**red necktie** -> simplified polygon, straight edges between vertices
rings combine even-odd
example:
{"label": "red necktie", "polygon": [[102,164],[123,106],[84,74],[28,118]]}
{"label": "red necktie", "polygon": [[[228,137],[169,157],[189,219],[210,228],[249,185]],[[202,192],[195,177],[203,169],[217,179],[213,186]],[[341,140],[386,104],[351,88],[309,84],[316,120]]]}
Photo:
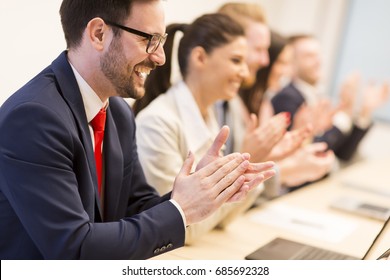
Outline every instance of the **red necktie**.
{"label": "red necktie", "polygon": [[106,111],[105,109],[101,109],[91,122],[91,125],[94,131],[94,136],[95,146],[94,153],[96,165],[98,181],[98,192],[100,196],[101,194],[102,182],[102,144],[104,136],[104,132],[106,116]]}

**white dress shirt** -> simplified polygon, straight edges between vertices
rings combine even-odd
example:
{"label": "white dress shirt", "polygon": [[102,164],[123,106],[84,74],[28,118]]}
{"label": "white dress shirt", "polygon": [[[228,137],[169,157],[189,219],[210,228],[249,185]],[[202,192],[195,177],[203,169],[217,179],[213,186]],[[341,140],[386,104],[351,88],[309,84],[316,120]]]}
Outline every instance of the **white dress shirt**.
{"label": "white dress shirt", "polygon": [[[107,109],[109,104],[109,100],[103,102],[96,93],[81,76],[71,63],[70,63],[81,93],[82,98],[84,105],[85,110],[87,119],[89,126],[90,133],[92,144],[93,149],[94,147],[94,134],[93,129],[90,123],[92,120],[98,113],[103,107]],[[177,208],[180,213],[182,217],[184,226],[186,226],[186,218],[184,212],[178,203],[171,198],[171,203]],[[104,195],[101,198],[102,207],[104,203]],[[104,190],[105,185],[102,179],[102,190]],[[102,149],[103,147],[104,141],[102,144]],[[103,166],[104,169],[104,163]],[[104,193],[104,191],[101,192]]]}
{"label": "white dress shirt", "polygon": [[88,84],[81,76],[71,63],[72,69],[74,74],[81,93],[82,98],[84,105],[85,110],[90,132],[92,143],[93,148],[94,146],[94,139],[93,135],[94,135],[93,129],[90,123],[92,120],[98,113],[102,108],[108,108],[108,99],[104,104],[94,91]]}

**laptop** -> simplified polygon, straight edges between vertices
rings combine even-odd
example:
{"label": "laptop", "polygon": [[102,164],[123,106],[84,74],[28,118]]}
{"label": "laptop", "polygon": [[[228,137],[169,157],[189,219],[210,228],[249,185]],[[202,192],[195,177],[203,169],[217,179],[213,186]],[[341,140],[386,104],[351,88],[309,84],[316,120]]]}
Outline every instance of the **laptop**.
{"label": "laptop", "polygon": [[385,222],[390,216],[390,208],[383,205],[375,204],[362,200],[353,197],[343,196],[345,197],[340,197],[331,203],[330,207],[336,209],[363,216],[379,220]]}
{"label": "laptop", "polygon": [[364,258],[358,258],[344,254],[321,248],[281,238],[276,238],[245,257],[248,260],[343,260],[374,259],[380,256],[373,256],[373,255],[384,236],[390,234],[390,218],[388,218],[363,257]]}

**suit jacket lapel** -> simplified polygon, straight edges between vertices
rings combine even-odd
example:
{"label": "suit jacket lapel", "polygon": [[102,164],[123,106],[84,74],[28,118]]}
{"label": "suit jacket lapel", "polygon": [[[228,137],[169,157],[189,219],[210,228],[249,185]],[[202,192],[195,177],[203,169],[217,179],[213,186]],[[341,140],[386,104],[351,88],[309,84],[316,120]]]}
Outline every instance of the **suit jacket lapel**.
{"label": "suit jacket lapel", "polygon": [[[98,207],[98,210],[100,214],[100,220],[102,217],[102,211],[99,196],[97,190],[97,174],[93,150],[92,143],[83,101],[81,95],[76,79],[69,63],[67,59],[66,52],[63,52],[52,64],[52,69],[56,77],[59,87],[64,99],[69,105],[69,107],[73,114],[76,122],[81,140],[84,146],[86,155],[88,160],[89,170],[94,187],[95,197],[95,203]],[[90,209],[86,209],[88,213],[94,215],[90,218],[95,220],[94,214],[95,210],[92,205]]]}
{"label": "suit jacket lapel", "polygon": [[118,136],[117,128],[113,119],[111,111],[109,106],[107,111],[106,124],[103,148],[104,155],[105,173],[105,205],[110,207],[105,207],[105,220],[109,221],[116,217],[117,213],[117,208],[119,204],[123,175],[123,161],[122,150],[120,142]]}

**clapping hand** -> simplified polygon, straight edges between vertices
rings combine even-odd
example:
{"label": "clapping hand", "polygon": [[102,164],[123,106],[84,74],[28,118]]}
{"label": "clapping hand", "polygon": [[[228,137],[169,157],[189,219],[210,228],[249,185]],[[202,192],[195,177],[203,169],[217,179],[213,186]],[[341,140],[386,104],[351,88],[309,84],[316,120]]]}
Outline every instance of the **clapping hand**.
{"label": "clapping hand", "polygon": [[194,155],[190,152],[175,180],[172,193],[172,197],[181,207],[186,217],[187,224],[197,223],[209,216],[225,202],[233,202],[242,200],[248,191],[275,174],[273,170],[269,170],[273,167],[273,162],[253,164],[249,162],[250,155],[246,153],[242,154],[238,153],[234,153],[226,156],[220,156],[220,150],[226,141],[229,134],[229,128],[225,126],[221,130],[214,142],[206,154],[199,163],[194,173],[190,174],[194,159]]}

